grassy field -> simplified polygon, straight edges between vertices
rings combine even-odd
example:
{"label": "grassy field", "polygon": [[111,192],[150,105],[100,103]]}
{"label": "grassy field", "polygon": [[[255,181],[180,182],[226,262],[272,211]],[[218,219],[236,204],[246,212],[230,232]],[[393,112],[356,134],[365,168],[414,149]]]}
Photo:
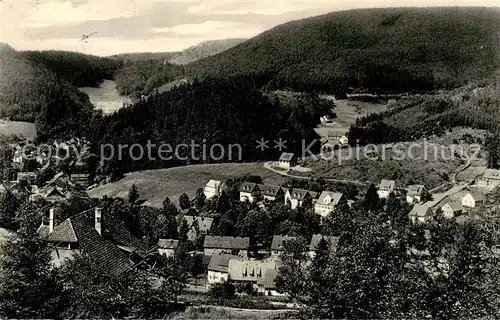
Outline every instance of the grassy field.
{"label": "grassy field", "polygon": [[153,170],[130,173],[123,179],[114,183],[100,186],[88,192],[91,197],[103,197],[105,194],[109,197],[114,197],[119,193],[123,191],[128,191],[133,184],[136,185],[142,198],[147,200],[146,205],[161,208],[163,200],[168,196],[174,203],[178,204],[178,199],[181,194],[185,193],[194,198],[197,189],[202,188],[210,179],[223,180],[240,177],[246,175],[257,175],[262,177],[265,183],[276,184],[280,184],[284,182],[283,177],[264,168],[262,164],[258,163],[251,163],[237,164],[228,164],[194,165],[165,169]]}
{"label": "grassy field", "polygon": [[190,307],[184,312],[179,314],[172,317],[173,320],[188,319],[257,319],[270,319],[275,316],[283,312],[284,311],[268,310],[249,310],[233,308],[228,308],[211,306],[209,307]]}
{"label": "grassy field", "polygon": [[[334,110],[337,116],[331,125],[319,125],[315,130],[321,138],[327,138],[329,132],[335,133],[341,135],[347,132],[351,124],[355,122],[357,118],[373,113],[377,113],[385,111],[388,105],[375,103],[349,100],[345,99],[346,100],[334,100],[336,107]],[[334,96],[324,95],[323,98],[328,99],[332,99]]]}
{"label": "grassy field", "polygon": [[14,121],[10,121],[0,120],[0,134],[9,135],[13,134],[17,135],[21,135],[28,139],[32,139],[36,137],[36,129],[34,123]]}
{"label": "grassy field", "polygon": [[103,110],[104,113],[112,113],[121,108],[122,108],[124,103],[130,103],[130,98],[125,96],[121,96],[118,92],[116,88],[116,82],[109,80],[104,80],[99,88],[85,87],[79,89],[84,92],[88,95],[91,103],[97,108]]}

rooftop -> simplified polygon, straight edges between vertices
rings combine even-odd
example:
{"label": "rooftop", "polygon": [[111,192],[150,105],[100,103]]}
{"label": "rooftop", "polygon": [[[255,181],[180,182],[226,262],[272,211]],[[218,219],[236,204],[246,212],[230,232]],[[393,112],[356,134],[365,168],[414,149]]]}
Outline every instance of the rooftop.
{"label": "rooftop", "polygon": [[292,161],[295,156],[293,153],[282,153],[282,154],[279,159],[279,161]]}
{"label": "rooftop", "polygon": [[279,251],[283,250],[283,242],[291,240],[296,239],[296,237],[289,236],[275,235],[273,238],[271,248],[271,250],[275,251]]}
{"label": "rooftop", "polygon": [[205,236],[204,244],[204,248],[232,249],[239,250],[248,250],[250,242],[250,237],[240,237],[218,236]]}

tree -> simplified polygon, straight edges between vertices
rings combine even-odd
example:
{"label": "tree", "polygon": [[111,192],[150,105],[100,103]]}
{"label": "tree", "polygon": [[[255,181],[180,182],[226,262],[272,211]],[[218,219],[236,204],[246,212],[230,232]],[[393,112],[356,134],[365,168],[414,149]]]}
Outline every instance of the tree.
{"label": "tree", "polygon": [[191,208],[191,202],[188,195],[185,193],[184,193],[179,196],[179,204],[181,209],[184,210]]}
{"label": "tree", "polygon": [[57,272],[50,264],[51,257],[50,252],[45,241],[41,240],[33,231],[31,226],[37,215],[25,216],[26,220],[21,221],[21,225],[16,236],[12,236],[0,249],[2,256],[0,260],[0,311],[0,318],[59,318],[59,312],[62,306],[62,301],[60,297],[63,288],[57,278]]}
{"label": "tree", "polygon": [[168,216],[172,216],[174,217],[178,215],[179,213],[176,206],[173,204],[169,198],[170,197],[166,197],[163,202],[163,212]]}
{"label": "tree", "polygon": [[172,257],[159,256],[159,261],[157,273],[161,278],[161,282],[160,289],[164,296],[168,297],[174,301],[174,303],[177,303],[177,299],[179,295],[183,292],[186,286],[187,276],[186,259],[177,255],[175,255]]}
{"label": "tree", "polygon": [[231,283],[227,281],[222,281],[224,282],[213,284],[210,288],[209,294],[211,298],[218,300],[221,299],[230,299],[234,298],[236,290],[235,286]]}
{"label": "tree", "polygon": [[17,211],[20,205],[19,200],[13,195],[11,191],[8,190],[0,195],[0,226],[11,230],[15,230],[17,228],[17,224],[15,220],[16,215],[16,211]]}
{"label": "tree", "polygon": [[305,301],[302,298],[308,285],[307,281],[305,265],[307,261],[305,240],[301,238],[286,240],[283,243],[283,250],[281,254],[281,259],[282,263],[275,281],[278,292],[287,293],[289,294],[290,298],[294,299],[301,303]]}
{"label": "tree", "polygon": [[190,228],[188,225],[186,220],[184,219],[182,219],[179,229],[179,238],[180,242],[184,242],[188,241],[188,236],[190,229]]}
{"label": "tree", "polygon": [[135,184],[133,184],[129,191],[128,198],[129,196],[129,203],[134,204],[139,200],[139,193],[137,188]]}
{"label": "tree", "polygon": [[189,266],[190,274],[196,279],[197,279],[199,275],[204,273],[203,259],[201,254],[194,254],[190,256],[189,262]]}
{"label": "tree", "polygon": [[202,188],[201,188],[197,190],[195,199],[194,201],[195,205],[198,210],[202,209],[205,206],[206,202],[206,197]]}

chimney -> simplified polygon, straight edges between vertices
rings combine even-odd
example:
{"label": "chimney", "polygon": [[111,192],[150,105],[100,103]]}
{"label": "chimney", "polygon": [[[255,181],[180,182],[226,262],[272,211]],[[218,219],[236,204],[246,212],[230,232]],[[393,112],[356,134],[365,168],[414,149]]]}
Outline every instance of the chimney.
{"label": "chimney", "polygon": [[97,232],[101,235],[102,235],[102,208],[98,207],[96,207],[95,210],[95,228]]}
{"label": "chimney", "polygon": [[54,229],[54,210],[52,207],[49,211],[49,233],[52,233]]}

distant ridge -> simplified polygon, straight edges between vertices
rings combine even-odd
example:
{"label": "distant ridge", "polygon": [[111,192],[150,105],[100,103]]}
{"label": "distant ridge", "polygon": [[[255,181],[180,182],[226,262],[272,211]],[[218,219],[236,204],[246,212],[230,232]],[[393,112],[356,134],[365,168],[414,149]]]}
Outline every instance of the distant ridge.
{"label": "distant ridge", "polygon": [[183,65],[195,61],[206,58],[210,56],[218,54],[231,48],[247,40],[245,39],[236,38],[234,39],[212,40],[202,42],[194,46],[190,47],[175,55],[169,59],[168,58],[164,61],[173,64]]}

